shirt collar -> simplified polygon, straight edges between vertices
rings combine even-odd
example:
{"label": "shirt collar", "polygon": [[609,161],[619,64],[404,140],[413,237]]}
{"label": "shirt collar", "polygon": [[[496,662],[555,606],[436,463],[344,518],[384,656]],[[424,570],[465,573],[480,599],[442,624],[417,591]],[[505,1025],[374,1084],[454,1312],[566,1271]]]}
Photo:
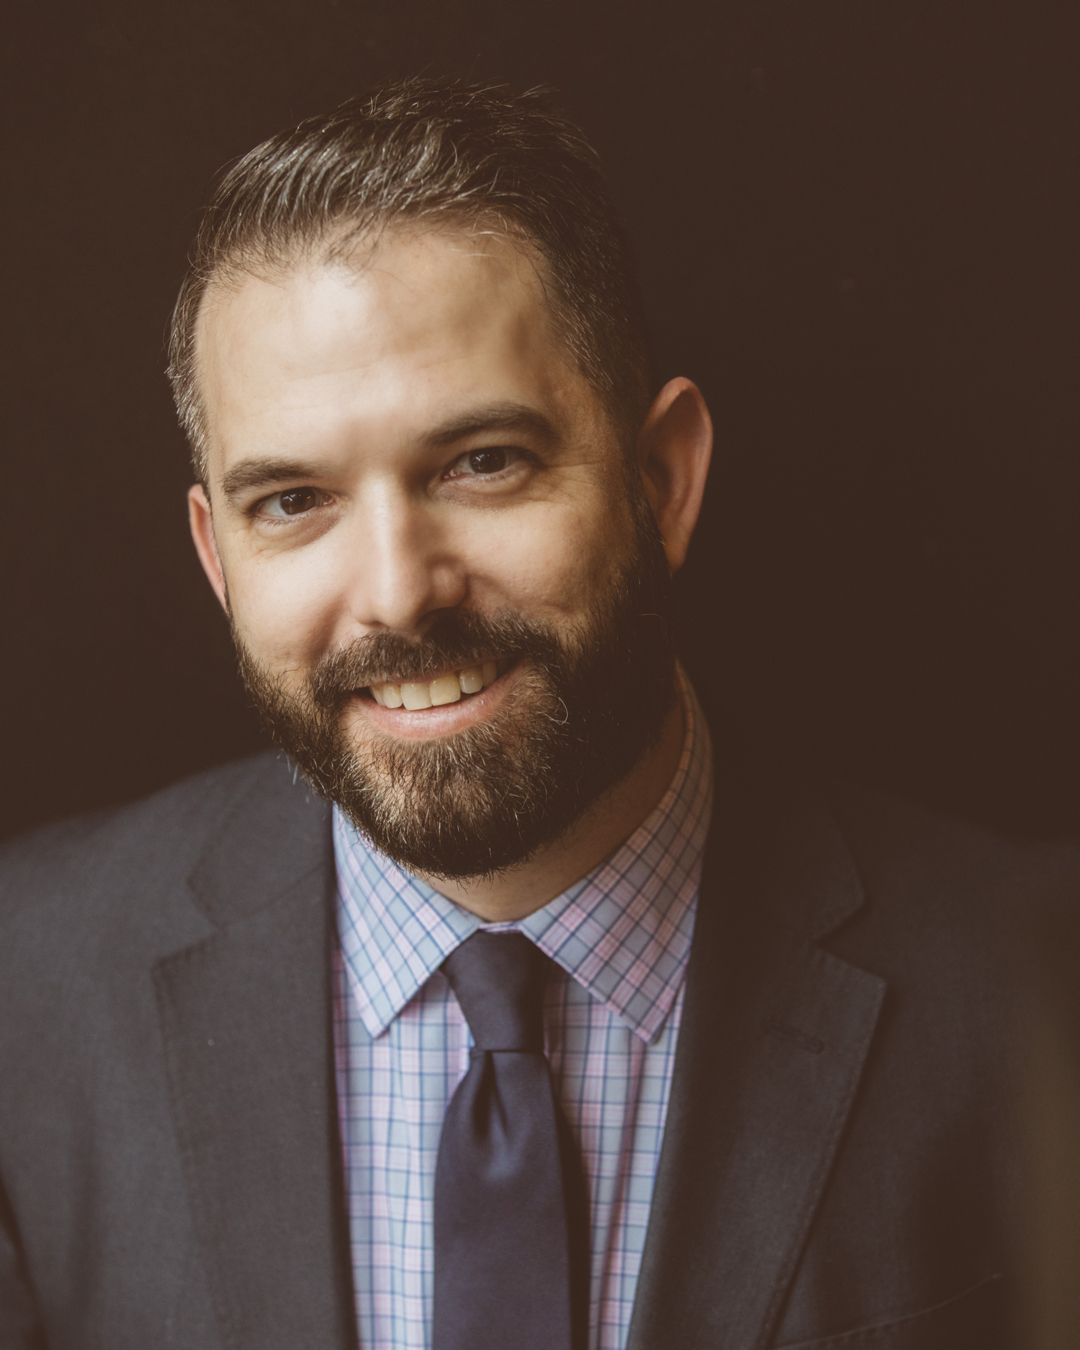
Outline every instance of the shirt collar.
{"label": "shirt collar", "polygon": [[[684,710],[684,739],[678,767],[663,798],[636,831],[604,862],[558,897],[514,925],[647,1043],[658,1035],[678,995],[689,955],[697,893],[712,798],[711,749],[707,727],[692,689],[680,669],[678,687]],[[455,948],[481,927],[491,927],[378,853],[335,807],[333,833],[338,882],[338,928],[349,988],[368,1034],[380,1036]]]}

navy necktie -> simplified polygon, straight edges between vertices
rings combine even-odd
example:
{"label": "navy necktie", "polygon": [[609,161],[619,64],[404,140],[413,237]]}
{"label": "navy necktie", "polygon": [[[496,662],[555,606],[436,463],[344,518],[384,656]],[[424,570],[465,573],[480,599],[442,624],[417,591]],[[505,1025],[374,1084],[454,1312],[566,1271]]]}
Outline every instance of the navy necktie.
{"label": "navy necktie", "polygon": [[587,1206],[576,1149],[554,1096],[543,1045],[542,996],[547,959],[524,934],[480,932],[469,938],[442,964],[476,1042],[468,1071],[448,1106],[441,1134],[436,1173],[434,1233],[435,1265],[433,1350],[585,1350],[589,1268]]}

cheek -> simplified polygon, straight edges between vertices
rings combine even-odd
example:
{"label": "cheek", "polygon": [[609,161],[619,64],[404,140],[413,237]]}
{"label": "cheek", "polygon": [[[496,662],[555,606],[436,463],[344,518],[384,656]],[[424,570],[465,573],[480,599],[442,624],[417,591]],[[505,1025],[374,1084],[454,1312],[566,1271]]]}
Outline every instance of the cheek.
{"label": "cheek", "polygon": [[476,551],[476,576],[486,578],[491,587],[502,591],[508,604],[571,617],[581,612],[618,570],[626,553],[631,534],[629,522],[615,506],[601,508],[598,504],[585,502],[578,505],[509,514],[504,528],[489,534],[484,547]]}
{"label": "cheek", "polygon": [[234,624],[248,649],[260,660],[275,670],[310,669],[333,642],[341,619],[344,600],[338,572],[320,559],[297,554],[244,561],[242,565],[225,569]]}

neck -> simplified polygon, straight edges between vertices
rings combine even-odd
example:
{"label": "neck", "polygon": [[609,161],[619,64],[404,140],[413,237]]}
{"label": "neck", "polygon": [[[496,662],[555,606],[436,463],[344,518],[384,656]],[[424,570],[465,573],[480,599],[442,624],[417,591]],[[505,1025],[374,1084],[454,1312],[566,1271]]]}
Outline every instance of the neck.
{"label": "neck", "polygon": [[470,878],[457,881],[424,877],[437,891],[488,923],[520,920],[549,902],[603,861],[648,817],[668,788],[678,765],[684,738],[683,700],[677,697],[666,718],[659,739],[628,775],[608,791],[563,836],[519,866],[489,878]]}

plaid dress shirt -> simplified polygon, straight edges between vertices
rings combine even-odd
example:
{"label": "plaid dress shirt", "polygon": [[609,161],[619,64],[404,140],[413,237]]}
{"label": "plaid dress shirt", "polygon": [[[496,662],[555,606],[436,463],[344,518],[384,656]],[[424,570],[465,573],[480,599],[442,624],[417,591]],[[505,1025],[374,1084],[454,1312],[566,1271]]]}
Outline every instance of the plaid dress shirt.
{"label": "plaid dress shirt", "polygon": [[686,731],[679,765],[667,792],[649,817],[612,856],[560,896],[516,924],[487,925],[378,853],[335,811],[339,946],[334,969],[336,1068],[360,1343],[363,1350],[429,1350],[432,1330],[434,1176],[443,1112],[468,1066],[471,1034],[439,965],[478,928],[521,930],[552,960],[544,1006],[546,1043],[556,1092],[581,1148],[591,1199],[592,1250],[590,1350],[622,1350],[626,1343],[665,1121],[712,792],[711,755],[707,729],[688,683],[680,681]]}

